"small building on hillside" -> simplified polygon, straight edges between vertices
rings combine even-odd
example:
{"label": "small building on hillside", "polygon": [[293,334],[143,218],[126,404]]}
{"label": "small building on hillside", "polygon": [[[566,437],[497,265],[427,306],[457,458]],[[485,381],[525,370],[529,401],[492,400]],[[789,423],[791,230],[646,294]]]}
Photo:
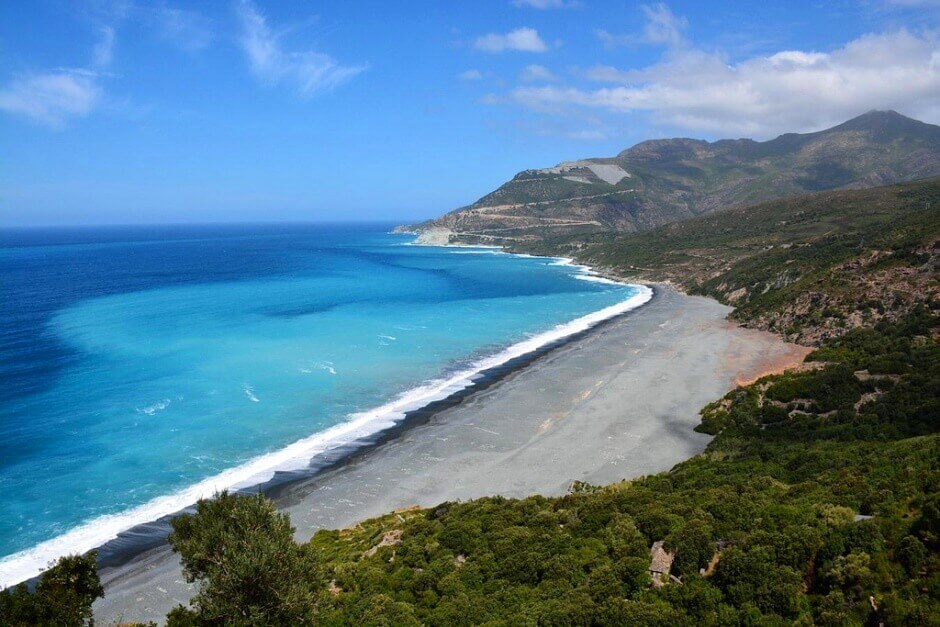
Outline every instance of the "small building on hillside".
{"label": "small building on hillside", "polygon": [[651,558],[649,572],[654,587],[660,587],[670,581],[672,565],[674,559],[674,555],[665,549],[663,541],[658,541],[653,544],[650,552]]}

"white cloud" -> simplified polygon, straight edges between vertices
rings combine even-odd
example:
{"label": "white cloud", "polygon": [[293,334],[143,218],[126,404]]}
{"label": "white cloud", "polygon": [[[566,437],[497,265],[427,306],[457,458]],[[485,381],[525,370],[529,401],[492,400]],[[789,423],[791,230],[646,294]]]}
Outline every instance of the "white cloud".
{"label": "white cloud", "polygon": [[547,68],[541,65],[532,64],[525,67],[521,73],[520,78],[524,81],[530,82],[539,81],[552,81],[556,80],[555,75]]}
{"label": "white cloud", "polygon": [[642,75],[639,71],[620,70],[611,66],[594,66],[584,72],[584,76],[590,80],[600,82],[623,83],[627,83]]}
{"label": "white cloud", "polygon": [[101,98],[101,90],[97,82],[98,74],[85,70],[68,70],[64,69],[18,77],[0,91],[0,109],[8,113],[25,116],[32,121],[56,129],[63,128],[69,119],[88,115],[99,103]]}
{"label": "white cloud", "polygon": [[211,23],[209,19],[196,11],[174,8],[159,0],[144,4],[136,4],[128,0],[98,0],[93,3],[88,3],[87,12],[99,30],[100,37],[93,50],[93,66],[100,68],[108,67],[113,60],[115,41],[124,26],[129,23],[140,27],[156,38],[186,52],[196,52],[208,46],[212,38]]}
{"label": "white cloud", "polygon": [[577,140],[588,141],[597,141],[604,140],[608,137],[605,133],[599,130],[582,130],[580,131],[573,131],[566,134],[566,137]]}
{"label": "white cloud", "polygon": [[936,34],[916,34],[903,30],[889,33],[863,36],[829,53],[789,50],[730,63],[720,54],[691,49],[674,50],[659,63],[645,68],[624,71],[609,67],[596,67],[586,73],[588,79],[610,83],[609,87],[591,90],[574,87],[517,87],[510,95],[515,101],[536,110],[559,112],[571,107],[603,110],[617,113],[648,112],[661,124],[706,133],[766,137],[788,131],[806,131],[824,128],[871,109],[895,109],[925,119],[940,123],[940,43]]}
{"label": "white cloud", "polygon": [[209,20],[202,15],[194,11],[183,9],[173,8],[166,5],[159,5],[148,9],[141,9],[155,31],[158,37],[187,52],[196,52],[207,47],[211,41],[212,33]]}
{"label": "white cloud", "polygon": [[292,83],[303,97],[316,93],[332,89],[346,82],[367,68],[363,66],[351,66],[341,65],[329,55],[313,51],[291,52],[282,49],[277,35],[271,31],[264,16],[259,12],[250,0],[242,0],[238,6],[238,14],[242,27],[241,45],[248,59],[252,73],[261,81],[267,84]]}
{"label": "white cloud", "polygon": [[641,7],[646,20],[642,34],[615,35],[605,30],[600,30],[595,33],[606,47],[612,47],[642,43],[672,46],[679,46],[685,44],[684,31],[688,25],[687,18],[675,15],[663,2],[653,5],[645,5]]}
{"label": "white cloud", "polygon": [[646,5],[642,7],[647,20],[644,29],[644,38],[646,42],[670,45],[677,45],[683,42],[683,32],[688,24],[686,18],[677,16],[663,3],[653,5]]}
{"label": "white cloud", "polygon": [[497,53],[505,51],[546,52],[548,48],[547,44],[543,41],[536,30],[528,27],[522,27],[505,34],[488,34],[475,39],[474,46],[478,49],[486,52]]}
{"label": "white cloud", "polygon": [[459,79],[467,81],[473,81],[482,79],[483,77],[482,73],[476,69],[469,69],[459,74]]}
{"label": "white cloud", "polygon": [[95,46],[93,50],[93,58],[95,66],[103,68],[109,66],[113,59],[113,52],[115,37],[115,30],[110,26],[104,26],[100,28],[101,34],[101,38]]}
{"label": "white cloud", "polygon": [[809,68],[826,61],[827,55],[822,53],[791,50],[787,50],[771,55],[767,60],[772,66],[779,67],[796,67],[800,66]]}
{"label": "white cloud", "polygon": [[636,35],[615,35],[606,30],[601,29],[596,31],[596,34],[606,48],[613,48],[622,45],[628,45],[636,43],[640,40]]}
{"label": "white cloud", "polygon": [[[100,82],[102,78],[110,75],[105,71],[114,61],[115,44],[121,25],[130,20],[143,26],[161,38],[184,50],[194,51],[206,47],[211,37],[208,20],[196,12],[172,8],[161,2],[150,6],[139,6],[127,0],[103,0],[89,8],[92,19],[97,26],[99,37],[92,49],[92,69],[58,69],[38,71],[17,76],[5,87],[0,90],[0,110],[25,117],[34,122],[56,129],[62,129],[69,120],[86,116],[101,105],[105,98]],[[130,105],[111,99],[108,103],[110,110],[127,111]]]}

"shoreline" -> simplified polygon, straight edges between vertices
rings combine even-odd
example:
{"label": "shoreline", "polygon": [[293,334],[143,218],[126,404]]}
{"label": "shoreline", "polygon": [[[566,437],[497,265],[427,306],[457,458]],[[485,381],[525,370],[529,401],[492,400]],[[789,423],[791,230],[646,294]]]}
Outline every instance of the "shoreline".
{"label": "shoreline", "polygon": [[[309,481],[368,454],[373,450],[395,440],[415,427],[426,425],[438,413],[460,405],[468,397],[486,390],[553,351],[567,344],[578,340],[595,330],[633,312],[657,297],[653,289],[650,300],[616,315],[599,321],[584,329],[558,339],[492,367],[477,372],[471,384],[414,409],[404,412],[403,417],[390,426],[330,448],[310,459],[308,467],[291,471],[277,471],[269,480],[231,491],[241,493],[262,493],[275,500],[294,484]],[[192,505],[154,521],[135,526],[99,547],[98,568],[119,567],[154,549],[166,545],[166,537],[171,530],[170,521],[179,515],[196,511]]]}
{"label": "shoreline", "polygon": [[[649,286],[601,278],[594,270],[569,258],[545,257],[557,260],[557,265],[572,266],[578,271],[575,277],[638,288],[638,292],[626,300],[559,325],[502,349],[442,378],[425,381],[377,407],[350,415],[341,423],[200,481],[177,492],[157,498],[119,513],[99,517],[35,546],[0,559],[0,586],[12,586],[23,581],[34,582],[50,562],[62,555],[98,550],[99,568],[119,566],[165,543],[173,517],[193,512],[196,502],[221,490],[268,493],[285,484],[308,480],[363,450],[379,446],[402,433],[418,420],[426,421],[437,412],[457,404],[478,389],[484,389],[549,352],[588,333],[594,328],[643,306],[654,298],[655,290]],[[525,257],[534,256],[500,249],[500,253]],[[497,248],[473,246],[447,246],[466,248]]]}
{"label": "shoreline", "polygon": [[[505,372],[456,399],[414,418],[407,428],[322,468],[316,475],[280,484],[268,492],[297,528],[296,539],[304,541],[321,528],[342,528],[398,508],[499,494],[509,497],[564,494],[574,479],[601,484],[666,470],[702,451],[711,437],[693,432],[701,407],[728,392],[738,378],[763,371],[782,360],[797,363],[803,358],[797,349],[769,333],[745,329],[724,320],[730,308],[703,297],[684,296],[664,286],[657,286],[654,299],[644,306],[610,320]],[[169,609],[188,600],[194,588],[183,581],[177,556],[164,544],[119,564],[100,569],[107,596],[95,605],[96,621],[161,621]]]}

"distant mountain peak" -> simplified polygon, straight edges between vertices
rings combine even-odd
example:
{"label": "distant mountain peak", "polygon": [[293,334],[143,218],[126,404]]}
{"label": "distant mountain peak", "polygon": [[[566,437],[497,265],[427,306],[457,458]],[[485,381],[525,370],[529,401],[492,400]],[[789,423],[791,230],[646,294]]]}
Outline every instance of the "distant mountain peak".
{"label": "distant mountain peak", "polygon": [[828,130],[832,131],[849,129],[858,130],[879,130],[889,127],[899,130],[934,129],[939,127],[905,116],[893,110],[879,110],[873,109]]}

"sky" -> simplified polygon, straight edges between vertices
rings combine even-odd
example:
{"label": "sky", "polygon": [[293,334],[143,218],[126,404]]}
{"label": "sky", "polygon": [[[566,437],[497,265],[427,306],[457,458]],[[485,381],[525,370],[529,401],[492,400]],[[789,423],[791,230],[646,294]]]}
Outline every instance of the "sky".
{"label": "sky", "polygon": [[818,131],[873,109],[891,109],[934,124],[940,123],[940,0],[832,0],[772,2],[637,2],[590,0],[410,0],[406,2],[291,0],[86,0],[31,0],[0,5],[0,226],[271,221],[411,221],[434,216],[474,201],[523,169],[545,167],[564,160],[613,155],[647,138],[672,137],[770,139],[781,133]]}

